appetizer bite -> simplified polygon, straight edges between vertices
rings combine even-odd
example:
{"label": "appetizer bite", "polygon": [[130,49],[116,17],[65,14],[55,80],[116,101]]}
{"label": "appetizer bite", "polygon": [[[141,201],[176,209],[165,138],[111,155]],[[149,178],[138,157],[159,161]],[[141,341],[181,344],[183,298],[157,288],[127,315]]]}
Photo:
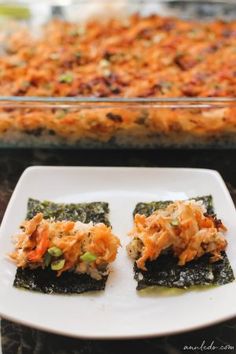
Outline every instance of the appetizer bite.
{"label": "appetizer bite", "polygon": [[46,201],[42,202],[36,200],[30,199],[28,203],[27,219],[21,224],[22,231],[15,237],[15,250],[10,254],[10,258],[16,263],[17,269],[14,286],[21,287],[46,293],[80,293],[88,291],[104,289],[109,272],[109,264],[115,260],[120,243],[118,239],[112,232],[107,215],[109,211],[107,203],[98,202],[94,203],[78,204],[58,204]]}
{"label": "appetizer bite", "polygon": [[128,234],[132,237],[132,241],[127,245],[127,251],[130,257],[135,260],[134,268],[135,278],[138,282],[137,291],[150,286],[158,286],[184,288],[196,285],[211,285],[209,284],[222,285],[228,283],[234,280],[234,276],[225,251],[227,244],[224,234],[227,230],[225,225],[215,216],[211,196],[206,196],[183,201],[170,201],[146,203],[139,203],[134,210],[134,225],[133,230]]}

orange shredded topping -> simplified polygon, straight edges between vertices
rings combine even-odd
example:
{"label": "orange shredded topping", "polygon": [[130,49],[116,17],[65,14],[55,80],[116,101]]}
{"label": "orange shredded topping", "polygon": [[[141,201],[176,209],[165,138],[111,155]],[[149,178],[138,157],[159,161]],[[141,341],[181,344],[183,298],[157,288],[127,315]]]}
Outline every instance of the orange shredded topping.
{"label": "orange shredded topping", "polygon": [[[161,209],[148,216],[136,214],[134,221],[134,227],[130,234],[134,239],[140,240],[142,246],[139,250],[140,256],[136,261],[138,267],[145,270],[145,262],[148,260],[152,261],[158,258],[163,250],[167,249],[171,249],[173,253],[179,260],[179,265],[183,265],[190,261],[198,258],[207,253],[211,254],[210,260],[214,262],[222,258],[221,253],[227,246],[227,242],[222,234],[226,229],[222,222],[206,214],[205,208],[201,203],[193,201],[177,201],[168,205],[166,209]],[[132,240],[129,246],[132,247]]]}
{"label": "orange shredded topping", "polygon": [[87,252],[91,252],[97,258],[94,262],[94,267],[104,264],[112,263],[115,259],[120,242],[116,236],[112,234],[111,228],[102,223],[94,224],[84,224],[79,222],[65,221],[54,221],[43,219],[43,214],[39,213],[31,219],[26,221],[22,224],[23,230],[21,234],[17,235],[16,240],[15,251],[10,254],[10,258],[16,263],[18,267],[32,267],[39,266],[44,267],[44,257],[50,247],[56,247],[60,250],[65,261],[63,268],[58,271],[58,275],[69,269],[75,269],[77,265],[82,262],[80,256]]}

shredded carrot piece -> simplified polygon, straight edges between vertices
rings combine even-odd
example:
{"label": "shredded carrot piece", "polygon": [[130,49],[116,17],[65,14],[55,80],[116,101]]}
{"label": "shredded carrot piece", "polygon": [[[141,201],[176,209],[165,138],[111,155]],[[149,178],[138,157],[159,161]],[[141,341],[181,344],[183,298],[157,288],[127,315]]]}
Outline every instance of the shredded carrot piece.
{"label": "shredded carrot piece", "polygon": [[42,258],[42,257],[46,252],[48,248],[50,243],[49,238],[49,230],[48,225],[43,225],[43,227],[38,227],[38,228],[35,232],[37,233],[36,240],[37,245],[35,250],[29,252],[28,255],[28,260],[32,262],[39,262]]}

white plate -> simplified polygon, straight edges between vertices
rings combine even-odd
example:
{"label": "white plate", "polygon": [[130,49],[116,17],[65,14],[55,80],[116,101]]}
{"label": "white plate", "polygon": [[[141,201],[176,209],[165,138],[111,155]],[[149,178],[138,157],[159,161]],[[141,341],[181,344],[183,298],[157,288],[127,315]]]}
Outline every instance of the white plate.
{"label": "white plate", "polygon": [[[181,199],[209,194],[213,195],[216,212],[228,227],[228,247],[227,254],[236,275],[236,215],[234,206],[228,191],[220,175],[216,171],[197,169],[132,168],[48,167],[30,167],[23,173],[12,196],[3,220],[0,232],[0,316],[37,328],[71,336],[89,338],[123,338],[164,335],[197,328],[225,320],[236,315],[236,282],[202,291],[188,291],[178,294],[141,296],[135,291],[136,283],[133,278],[132,263],[126,255],[125,246],[129,240],[126,233],[132,228],[132,212],[137,202],[170,199]],[[48,295],[17,289],[12,286],[16,267],[4,257],[12,248],[11,236],[16,232],[21,221],[25,218],[28,197],[51,200],[57,202],[76,202],[107,201],[110,205],[110,218],[114,232],[120,237],[123,247],[119,252],[117,259],[113,265],[105,291],[98,294],[74,295],[70,296],[60,295]]]}

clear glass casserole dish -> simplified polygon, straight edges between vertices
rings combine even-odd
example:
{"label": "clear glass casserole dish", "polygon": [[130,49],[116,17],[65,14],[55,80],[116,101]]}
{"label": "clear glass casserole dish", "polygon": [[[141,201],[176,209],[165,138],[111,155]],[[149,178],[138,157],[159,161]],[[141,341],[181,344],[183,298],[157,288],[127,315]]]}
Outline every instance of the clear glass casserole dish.
{"label": "clear glass casserole dish", "polygon": [[[63,1],[42,1],[39,5],[32,2],[0,3],[0,50],[0,147],[68,147],[95,148],[214,147],[236,147],[236,72],[234,68],[236,63],[236,5],[230,1],[113,1]],[[44,25],[56,17],[49,31],[43,34]],[[129,42],[125,52],[121,53],[122,41],[126,42],[129,35]],[[93,53],[102,49],[103,56],[93,60]],[[133,56],[143,65],[129,66]],[[83,41],[92,34],[92,39],[83,47]],[[47,71],[48,77],[40,75],[42,70]],[[157,55],[150,65],[149,60],[152,55]],[[125,76],[129,75],[129,81],[123,81]],[[174,45],[177,40],[181,44]],[[56,33],[57,25],[60,31]]]}

